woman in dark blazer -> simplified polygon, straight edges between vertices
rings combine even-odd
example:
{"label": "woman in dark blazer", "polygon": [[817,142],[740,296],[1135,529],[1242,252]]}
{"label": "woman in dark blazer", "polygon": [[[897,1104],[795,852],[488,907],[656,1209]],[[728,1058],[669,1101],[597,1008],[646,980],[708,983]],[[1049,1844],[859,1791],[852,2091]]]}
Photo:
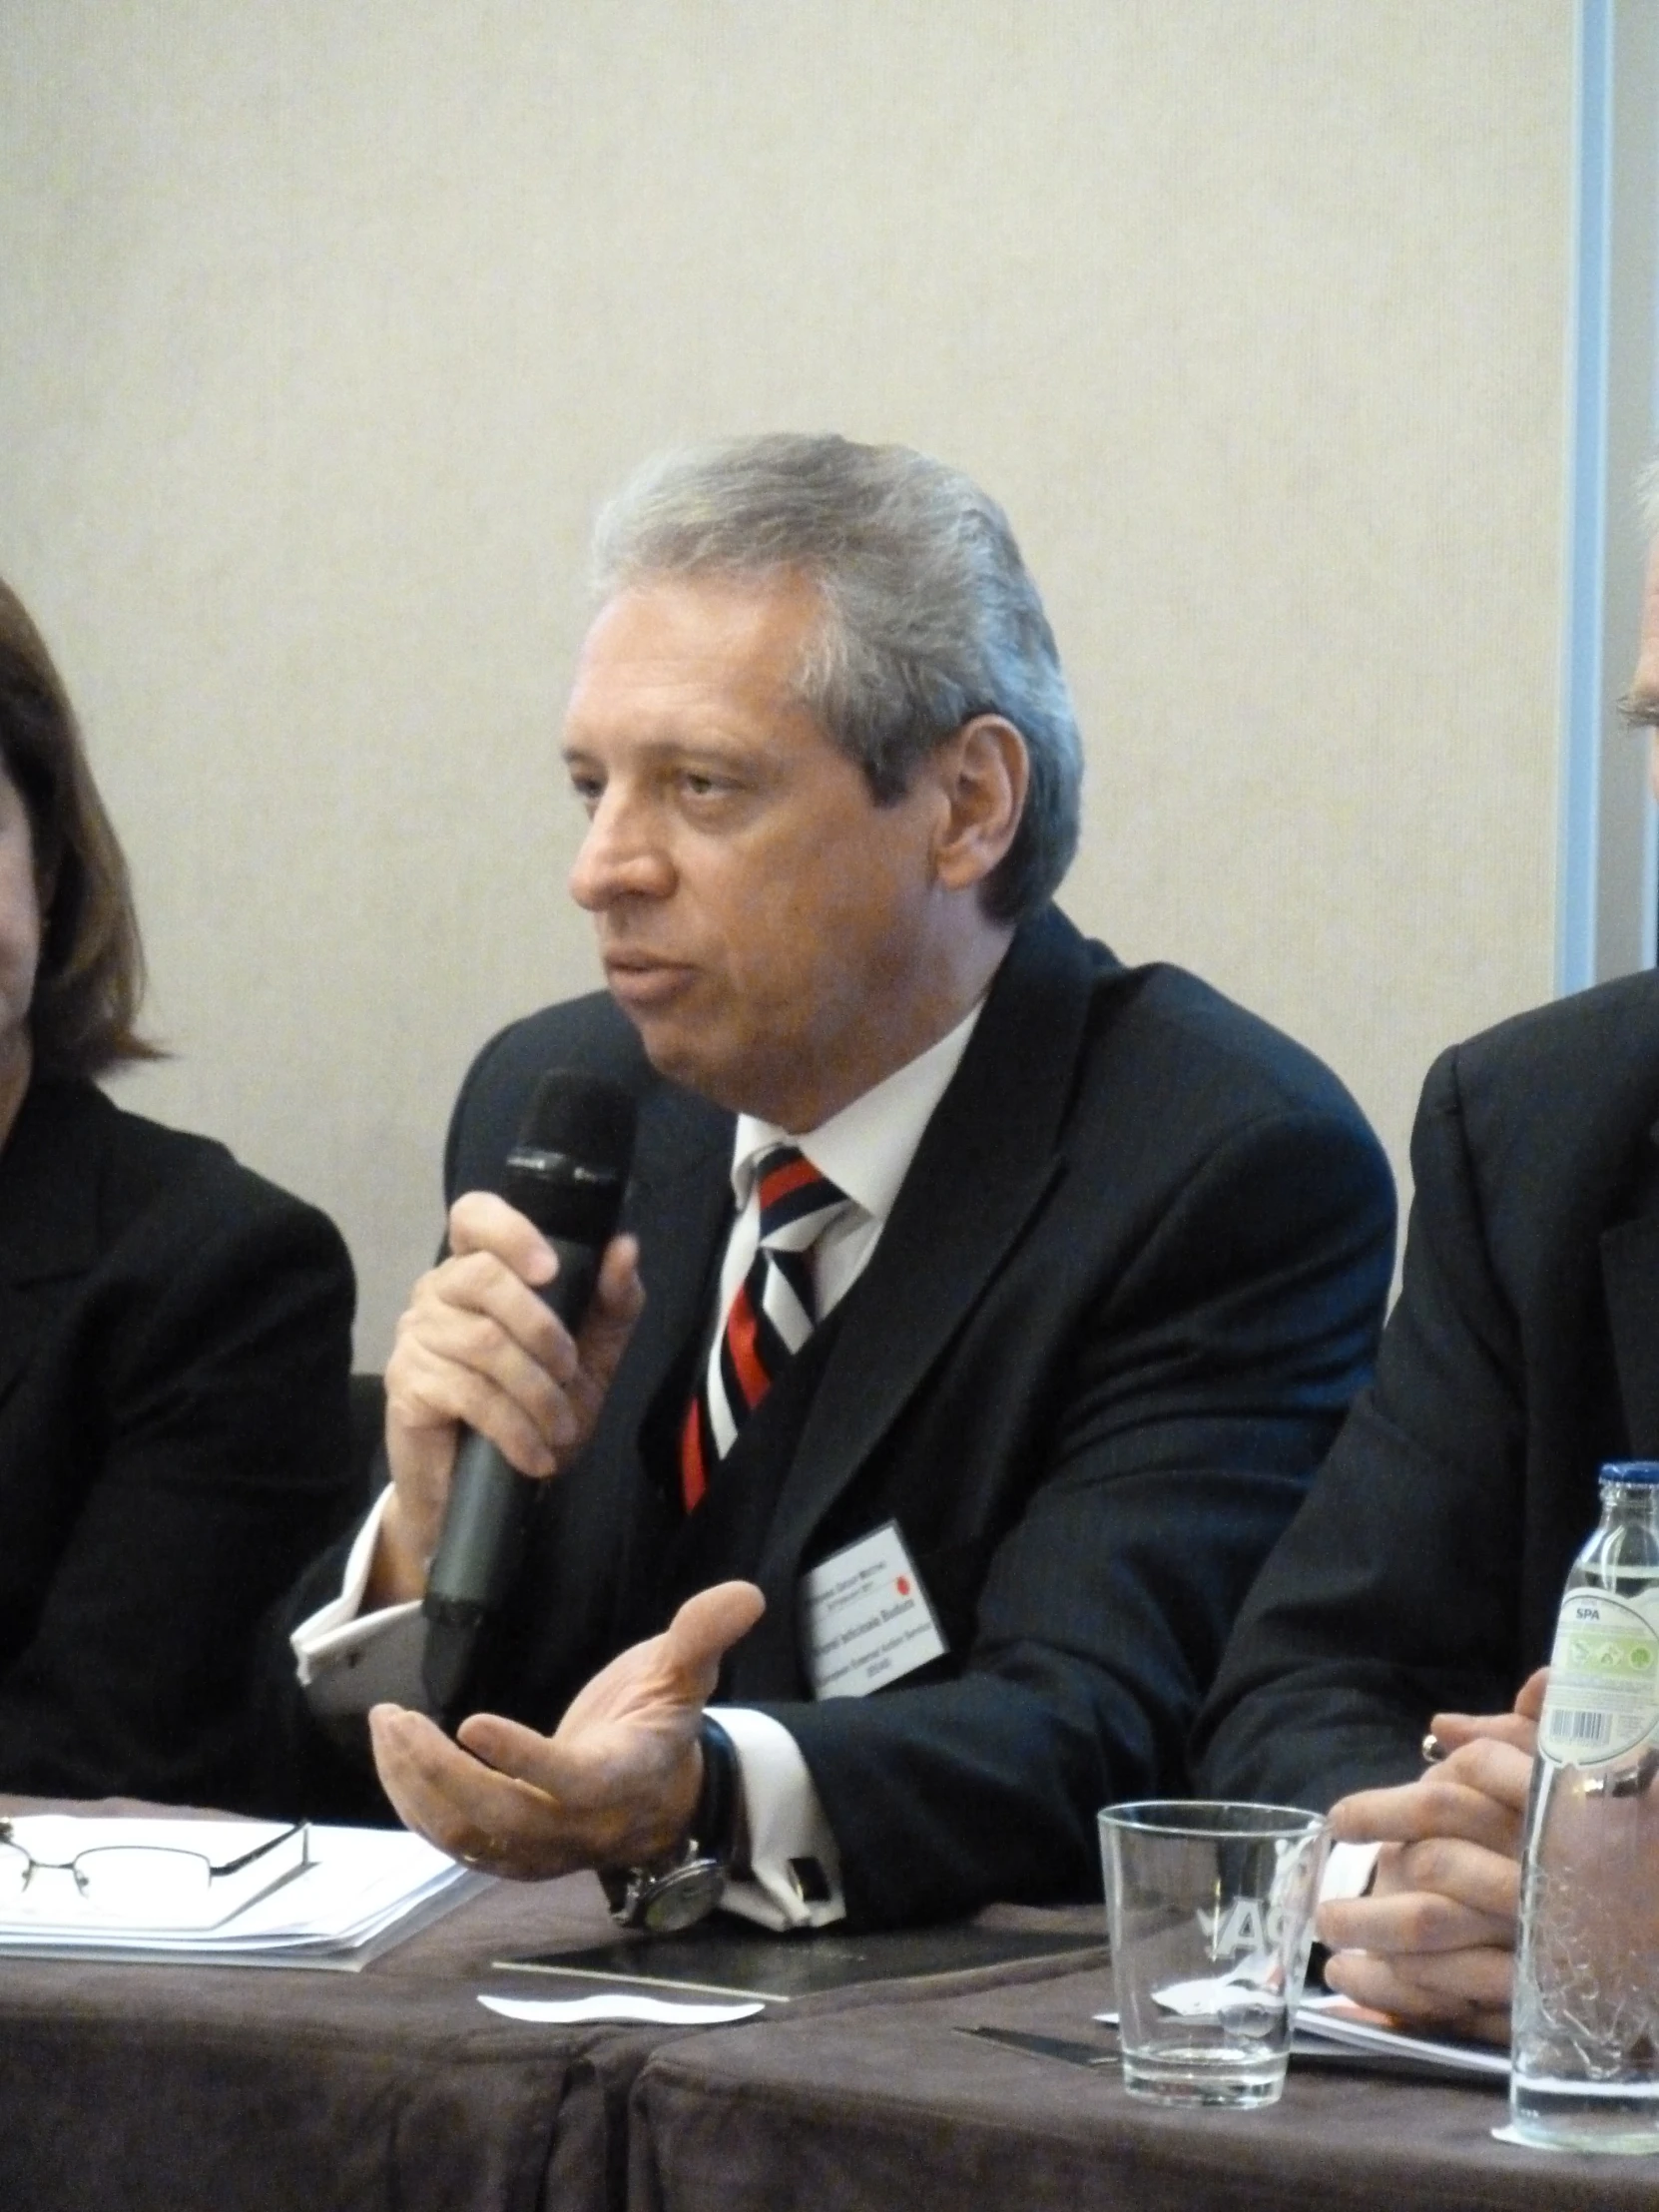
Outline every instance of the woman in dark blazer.
{"label": "woman in dark blazer", "polygon": [[326,1218],[239,1166],[222,1146],[118,1111],[92,1079],[155,1053],[134,1031],[143,967],[124,859],[91,778],[72,710],[41,638],[15,596],[0,583],[0,1791],[88,1798],[114,1794],[233,1807],[248,1795],[248,1679],[260,1617],[348,1512],[347,1380],[353,1281],[342,1241]]}

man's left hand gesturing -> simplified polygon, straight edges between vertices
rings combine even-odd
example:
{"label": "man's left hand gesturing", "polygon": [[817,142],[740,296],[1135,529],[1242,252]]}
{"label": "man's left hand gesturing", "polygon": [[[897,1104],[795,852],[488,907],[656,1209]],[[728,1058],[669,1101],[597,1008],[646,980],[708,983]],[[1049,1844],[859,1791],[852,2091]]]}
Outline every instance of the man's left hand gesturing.
{"label": "man's left hand gesturing", "polygon": [[722,1657],[761,1618],[765,1600],[753,1584],[733,1580],[700,1592],[682,1605],[665,1632],[623,1652],[581,1690],[551,1737],[494,1714],[475,1714],[463,1722],[453,1743],[426,1717],[388,1704],[371,1709],[369,1722],[377,1771],[392,1806],[406,1825],[461,1862],[513,1879],[540,1880],[584,1869],[647,1862],[675,1848],[692,1823],[703,1778],[698,1729],[704,1704],[713,1693]]}

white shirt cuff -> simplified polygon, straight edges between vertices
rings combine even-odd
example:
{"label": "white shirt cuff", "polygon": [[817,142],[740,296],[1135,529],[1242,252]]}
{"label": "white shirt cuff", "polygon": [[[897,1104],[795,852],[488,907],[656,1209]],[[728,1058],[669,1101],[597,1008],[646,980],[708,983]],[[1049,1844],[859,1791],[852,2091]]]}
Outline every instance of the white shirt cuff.
{"label": "white shirt cuff", "polygon": [[319,1713],[365,1712],[371,1704],[390,1701],[423,1710],[425,1701],[419,1674],[421,1636],[407,1624],[419,1618],[419,1599],[360,1614],[382,1516],[392,1493],[388,1486],[371,1507],[348,1554],[339,1594],[319,1607],[289,1634],[300,1682]]}
{"label": "white shirt cuff", "polygon": [[322,1605],[291,1631],[290,1636],[302,1686],[309,1683],[328,1647],[331,1634],[343,1626],[355,1624],[369,1576],[381,1521],[392,1493],[388,1485],[375,1500],[358,1531],[347,1558],[339,1594]]}
{"label": "white shirt cuff", "polygon": [[709,1712],[731,1738],[738,1759],[750,1844],[750,1876],[727,1882],[722,1909],[777,1932],[825,1927],[845,1917],[838,1852],[806,1763],[793,1736],[779,1721],[754,1710],[710,1707]]}
{"label": "white shirt cuff", "polygon": [[1320,1903],[1345,1901],[1365,1896],[1372,1882],[1381,1848],[1379,1843],[1355,1843],[1338,1841],[1332,1845],[1324,1870],[1320,1892]]}

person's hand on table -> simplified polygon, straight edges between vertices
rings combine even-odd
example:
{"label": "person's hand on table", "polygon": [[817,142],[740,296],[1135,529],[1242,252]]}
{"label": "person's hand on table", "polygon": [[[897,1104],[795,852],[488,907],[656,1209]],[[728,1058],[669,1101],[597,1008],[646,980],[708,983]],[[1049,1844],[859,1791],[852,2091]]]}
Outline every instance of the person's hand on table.
{"label": "person's hand on table", "polygon": [[1325,1904],[1318,1912],[1317,1933],[1333,1953],[1325,1971],[1329,1986],[1409,2026],[1432,2026],[1495,2041],[1507,2041],[1524,1818],[1547,1673],[1540,1669],[1524,1685],[1507,1715],[1434,1715],[1431,1732],[1448,1756],[1408,1785],[1354,1793],[1332,1809],[1331,1824],[1339,1841],[1382,1844],[1371,1892],[1363,1898]]}
{"label": "person's hand on table", "polygon": [[581,1869],[627,1866],[654,1859],[674,1848],[690,1828],[703,1779],[698,1732],[703,1706],[714,1691],[722,1655],[760,1620],[765,1601],[755,1585],[734,1580],[702,1591],[683,1604],[664,1633],[623,1652],[582,1689],[551,1738],[503,1717],[478,1713],[463,1722],[452,1744],[429,1719],[393,1705],[375,1706],[368,1715],[376,1767],[391,1804],[405,1824],[455,1859],[513,1879],[539,1880]]}
{"label": "person's hand on table", "polygon": [[555,1252],[530,1221],[493,1194],[473,1192],[455,1200],[448,1219],[449,1257],[417,1280],[385,1372],[387,1452],[393,1491],[382,1518],[364,1602],[369,1610],[420,1596],[442,1524],[461,1423],[491,1440],[522,1474],[551,1476],[588,1440],[645,1299],[632,1237],[613,1239],[604,1256],[592,1305],[574,1339],[538,1295],[558,1272]]}

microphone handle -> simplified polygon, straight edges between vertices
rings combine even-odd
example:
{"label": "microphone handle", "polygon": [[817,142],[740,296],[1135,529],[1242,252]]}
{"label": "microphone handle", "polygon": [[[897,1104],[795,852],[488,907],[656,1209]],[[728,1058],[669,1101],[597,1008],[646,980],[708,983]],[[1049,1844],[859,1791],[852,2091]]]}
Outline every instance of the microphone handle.
{"label": "microphone handle", "polygon": [[[525,1524],[539,1482],[518,1472],[490,1440],[468,1430],[461,1433],[442,1530],[430,1567],[422,1609],[426,1624],[421,1674],[429,1707],[448,1731],[461,1716],[482,1630],[504,1602],[523,1557]],[[573,1333],[580,1325],[596,1284],[600,1254],[591,1245],[548,1237],[558,1260],[558,1273],[542,1295],[546,1304]]]}

